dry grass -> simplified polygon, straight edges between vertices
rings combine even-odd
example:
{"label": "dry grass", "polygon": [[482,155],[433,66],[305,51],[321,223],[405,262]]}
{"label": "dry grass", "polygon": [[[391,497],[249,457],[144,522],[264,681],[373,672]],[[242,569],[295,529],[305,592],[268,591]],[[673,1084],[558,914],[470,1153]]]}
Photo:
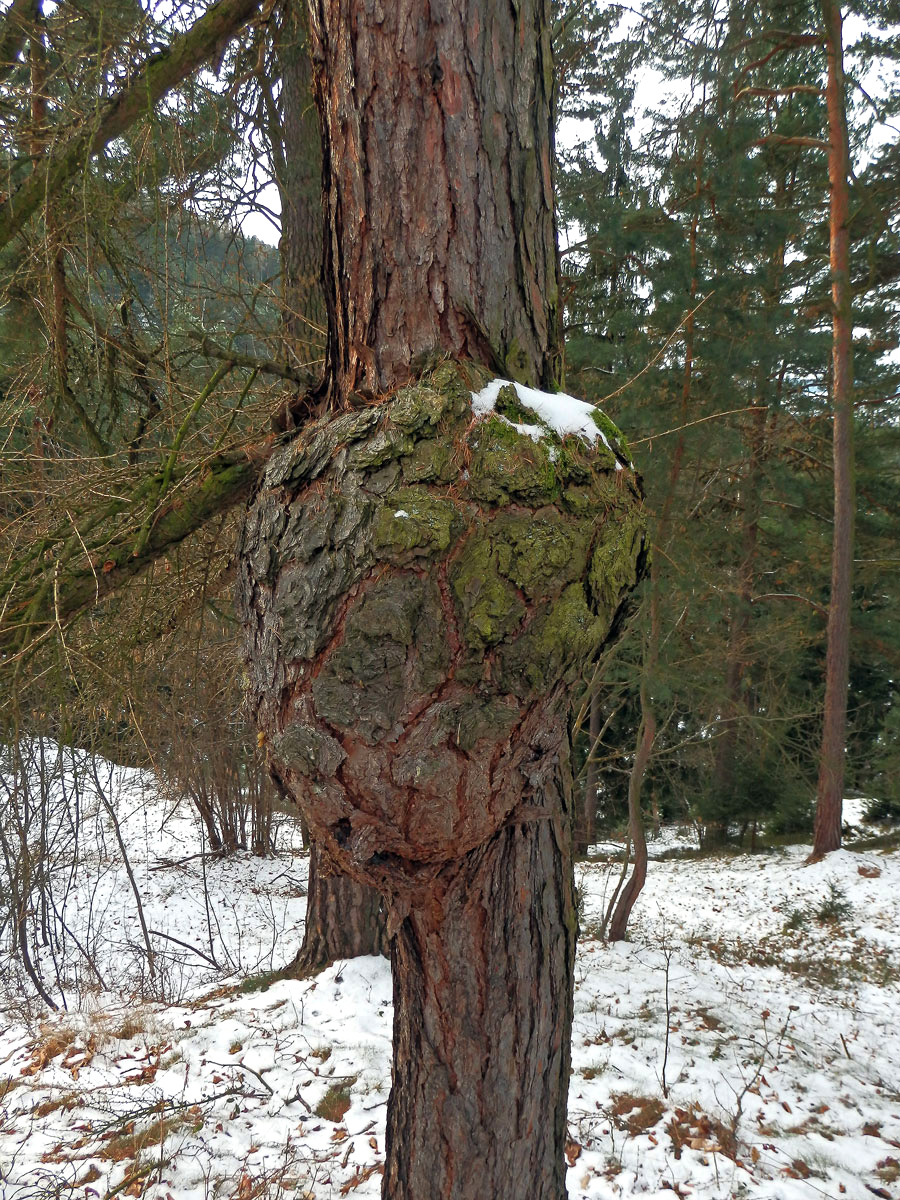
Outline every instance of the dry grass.
{"label": "dry grass", "polygon": [[146,1013],[138,1011],[125,1018],[117,1028],[110,1030],[110,1036],[120,1041],[130,1041],[147,1033]]}
{"label": "dry grass", "polygon": [[184,1128],[189,1127],[189,1122],[182,1116],[160,1118],[141,1128],[133,1121],[128,1122],[123,1128],[107,1135],[104,1147],[98,1152],[97,1157],[105,1161],[118,1162],[137,1159],[142,1152],[162,1146],[168,1137]]}
{"label": "dry grass", "polygon": [[659,1097],[647,1097],[626,1093],[614,1093],[611,1097],[612,1103],[610,1114],[617,1126],[634,1136],[647,1132],[656,1126],[662,1117],[665,1110],[664,1102]]}
{"label": "dry grass", "polygon": [[355,1078],[331,1086],[314,1110],[315,1115],[334,1123],[338,1123],[342,1121],[351,1104],[350,1090]]}

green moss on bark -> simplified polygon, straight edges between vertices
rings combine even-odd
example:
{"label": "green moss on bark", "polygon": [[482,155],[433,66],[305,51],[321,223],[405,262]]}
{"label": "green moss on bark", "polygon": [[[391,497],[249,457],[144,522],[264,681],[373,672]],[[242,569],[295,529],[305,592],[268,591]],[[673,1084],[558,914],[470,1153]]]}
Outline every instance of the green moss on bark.
{"label": "green moss on bark", "polygon": [[393,561],[404,562],[417,557],[431,557],[448,551],[464,527],[464,518],[454,504],[434,495],[424,487],[405,487],[391,490],[389,500],[378,510],[374,530],[374,543],[377,554]]}
{"label": "green moss on bark", "polygon": [[451,571],[451,582],[466,646],[476,653],[495,645],[518,625],[524,616],[526,609],[507,574],[511,557],[509,547],[501,540],[495,539],[493,526],[472,533]]}

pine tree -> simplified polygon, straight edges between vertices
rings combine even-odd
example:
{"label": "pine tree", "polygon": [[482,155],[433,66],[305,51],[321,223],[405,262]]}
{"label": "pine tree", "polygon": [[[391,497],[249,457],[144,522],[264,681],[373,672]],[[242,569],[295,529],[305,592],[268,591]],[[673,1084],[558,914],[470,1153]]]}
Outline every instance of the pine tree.
{"label": "pine tree", "polygon": [[[316,96],[323,130],[326,213],[325,289],[329,321],[322,417],[271,463],[241,541],[241,607],[247,630],[255,704],[281,779],[304,809],[312,834],[342,869],[383,892],[392,926],[395,1011],[393,1085],[389,1107],[384,1195],[502,1196],[522,1182],[533,1197],[562,1198],[575,919],[569,836],[568,683],[605,639],[641,566],[643,542],[638,493],[610,449],[595,461],[571,441],[558,458],[499,419],[473,423],[471,397],[495,370],[531,386],[553,388],[559,378],[558,297],[553,185],[549,3],[523,3],[515,14],[480,0],[448,0],[425,21],[413,3],[372,11],[353,0],[316,5],[311,28]],[[497,396],[507,413],[525,414],[511,386]],[[543,504],[559,488],[558,520]]]}
{"label": "pine tree", "polygon": [[[677,713],[678,745],[694,736],[697,763],[713,757],[684,791],[700,796],[694,811],[721,834],[742,814],[762,819],[773,810],[756,783],[759,761],[793,780],[784,797],[798,795],[816,769],[815,731],[807,718],[821,644],[827,565],[826,449],[821,442],[828,350],[826,156],[819,147],[826,121],[817,10],[758,6],[709,11],[647,5],[642,24],[628,33],[629,55],[666,73],[673,98],[633,146],[615,148],[616,102],[628,106],[633,83],[616,72],[628,58],[609,35],[599,42],[607,70],[593,73],[610,97],[596,102],[598,164],[585,154],[569,171],[562,188],[566,214],[584,232],[572,255],[569,315],[586,314],[574,332],[568,370],[579,372],[578,388],[601,399],[612,392],[613,411],[633,433],[655,520],[656,563],[678,632],[664,627],[653,689]],[[888,291],[874,272],[891,273],[891,241],[878,202],[868,209],[861,186],[854,209],[860,249],[867,251],[872,291],[869,319],[884,330],[881,354],[890,343]],[[622,291],[611,312],[606,280],[622,280],[625,262],[642,282]],[[670,722],[668,712],[660,723],[655,758],[666,778]],[[874,344],[865,348],[866,371],[892,392]],[[672,468],[683,483],[666,518]],[[718,411],[747,409],[707,423]],[[612,163],[619,164],[612,208]],[[855,271],[860,283],[866,274],[861,257]],[[647,436],[686,426],[664,438]]]}

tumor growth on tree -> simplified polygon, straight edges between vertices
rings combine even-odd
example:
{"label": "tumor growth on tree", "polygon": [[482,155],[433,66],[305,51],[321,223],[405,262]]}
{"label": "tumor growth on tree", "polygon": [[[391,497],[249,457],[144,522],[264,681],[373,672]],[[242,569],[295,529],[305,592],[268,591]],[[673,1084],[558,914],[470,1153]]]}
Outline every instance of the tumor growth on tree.
{"label": "tumor growth on tree", "polygon": [[383,892],[395,934],[395,1073],[386,1195],[413,1196],[431,1179],[434,1195],[476,1195],[456,1174],[477,1147],[486,1186],[526,1169],[544,1180],[534,1196],[560,1196],[575,925],[569,849],[572,802],[568,764],[568,689],[605,643],[644,559],[644,530],[638,485],[604,441],[558,436],[520,407],[514,387],[500,387],[496,412],[476,418],[471,401],[488,376],[474,365],[446,363],[383,404],[316,422],[273,458],[247,521],[242,544],[241,614],[248,630],[252,692],[276,772],[303,811],[320,852],[336,867]]}

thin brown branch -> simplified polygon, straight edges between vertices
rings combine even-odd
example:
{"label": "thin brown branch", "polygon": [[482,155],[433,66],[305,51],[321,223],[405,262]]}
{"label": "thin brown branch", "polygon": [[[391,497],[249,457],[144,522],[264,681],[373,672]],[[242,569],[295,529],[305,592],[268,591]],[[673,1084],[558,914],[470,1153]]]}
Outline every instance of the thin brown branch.
{"label": "thin brown branch", "polygon": [[805,603],[820,615],[827,618],[828,612],[826,607],[806,597],[799,594],[789,593],[768,593],[757,596],[751,598],[750,603],[755,604],[765,600],[774,599],[792,599]]}
{"label": "thin brown branch", "polygon": [[629,440],[629,447],[651,442],[655,440],[709,421],[757,409],[758,405],[750,405],[709,415],[676,427],[635,440]]}
{"label": "thin brown branch", "polygon": [[602,405],[619,395],[632,385],[656,364],[675,339],[680,331],[715,293],[711,292],[686,314],[658,352],[637,374],[633,376],[617,389],[603,397],[599,403]]}
{"label": "thin brown branch", "polygon": [[806,136],[788,136],[773,133],[757,140],[750,144],[757,146],[771,145],[784,147],[793,146],[818,149],[828,152],[830,143],[822,139]]}
{"label": "thin brown branch", "polygon": [[135,529],[141,525],[147,502],[146,479],[133,495],[110,507],[113,533],[108,522],[101,523],[90,538],[79,530],[77,543],[82,553],[56,557],[56,562],[42,564],[23,581],[13,575],[0,579],[0,595],[3,599],[4,619],[0,629],[0,652],[7,667],[33,648],[53,628],[60,627],[132,579],[215,517],[245,499],[269,453],[270,443],[243,451],[232,451],[172,475],[181,485],[164,506],[155,512],[139,550],[135,548]]}
{"label": "thin brown branch", "polygon": [[197,335],[198,349],[205,357],[228,362],[237,367],[243,367],[284,379],[306,388],[311,388],[317,380],[311,372],[304,372],[282,362],[239,352],[216,344],[206,335]]}

